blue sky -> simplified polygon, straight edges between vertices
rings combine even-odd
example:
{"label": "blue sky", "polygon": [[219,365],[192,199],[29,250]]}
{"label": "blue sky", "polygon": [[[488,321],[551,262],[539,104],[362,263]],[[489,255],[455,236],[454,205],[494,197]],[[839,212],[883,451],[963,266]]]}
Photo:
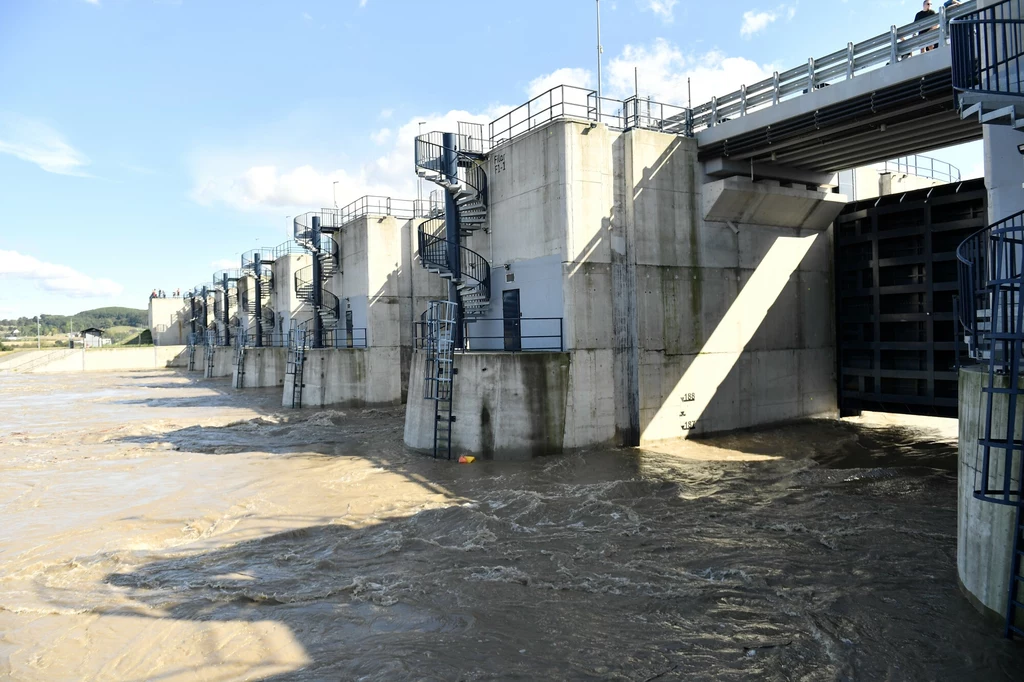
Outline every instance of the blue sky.
{"label": "blue sky", "polygon": [[[368,193],[413,198],[412,141],[420,120],[437,130],[461,120],[488,121],[558,81],[593,86],[596,69],[594,0],[446,0],[1,0],[0,19],[0,318],[41,313],[68,313],[109,304],[143,308],[152,288],[183,289],[208,281],[214,270],[237,266],[240,252],[286,241],[292,215],[331,204],[335,180],[340,205]],[[772,3],[759,0],[720,0],[712,4],[670,0],[602,0],[605,95],[631,95],[634,65],[639,67],[640,94],[684,105],[686,77],[692,76],[695,103],[822,55],[911,21],[919,3],[888,0]],[[980,145],[932,154],[953,162],[967,175],[981,174]]]}

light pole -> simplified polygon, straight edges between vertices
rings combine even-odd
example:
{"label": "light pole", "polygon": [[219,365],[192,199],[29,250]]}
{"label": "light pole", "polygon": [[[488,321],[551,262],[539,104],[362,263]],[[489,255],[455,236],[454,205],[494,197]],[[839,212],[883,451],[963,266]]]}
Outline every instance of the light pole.
{"label": "light pole", "polygon": [[597,81],[597,117],[599,123],[601,116],[602,79],[602,62],[603,48],[601,42],[601,27],[600,0],[596,0],[597,18],[597,48],[598,58]]}
{"label": "light pole", "polygon": [[[417,197],[419,205],[422,211],[422,176],[421,178],[417,172],[418,181],[417,179]],[[422,129],[426,122],[427,121],[422,121],[418,123],[419,129],[419,136],[422,136]]]}
{"label": "light pole", "polygon": [[333,181],[332,189],[333,191],[333,196],[334,208],[338,210],[338,206],[336,194],[336,188],[339,181]]}

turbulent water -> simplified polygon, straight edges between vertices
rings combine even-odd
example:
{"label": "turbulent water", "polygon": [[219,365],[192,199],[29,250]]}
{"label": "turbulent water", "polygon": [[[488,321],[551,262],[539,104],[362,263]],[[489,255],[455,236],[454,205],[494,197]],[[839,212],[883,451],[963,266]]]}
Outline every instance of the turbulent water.
{"label": "turbulent water", "polygon": [[805,424],[675,446],[660,453],[613,449],[516,463],[450,464],[403,450],[401,410],[282,411],[279,391],[234,392],[222,381],[198,381],[170,371],[116,375],[0,376],[0,678],[19,680],[752,680],[1024,680],[1024,647],[1008,642],[959,595],[955,572],[955,431],[938,422],[897,420]]}

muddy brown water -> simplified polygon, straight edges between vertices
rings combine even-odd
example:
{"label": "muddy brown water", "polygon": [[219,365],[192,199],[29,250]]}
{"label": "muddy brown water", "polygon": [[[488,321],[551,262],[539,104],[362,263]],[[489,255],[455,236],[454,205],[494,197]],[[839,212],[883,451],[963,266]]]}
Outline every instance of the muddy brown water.
{"label": "muddy brown water", "polygon": [[676,445],[654,452],[607,449],[516,463],[480,462],[466,467],[432,460],[402,448],[402,409],[281,410],[279,391],[233,392],[225,381],[202,381],[163,371],[116,375],[0,376],[0,678],[20,680],[1023,680],[1024,647],[1001,640],[999,629],[972,609],[956,587],[956,425],[936,420],[884,418],[802,424]]}

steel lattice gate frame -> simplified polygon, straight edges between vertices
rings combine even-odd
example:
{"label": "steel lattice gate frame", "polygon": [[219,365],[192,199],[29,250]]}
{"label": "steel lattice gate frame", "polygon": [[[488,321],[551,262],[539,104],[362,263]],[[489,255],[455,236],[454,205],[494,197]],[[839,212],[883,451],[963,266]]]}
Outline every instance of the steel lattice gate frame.
{"label": "steel lattice gate frame", "polygon": [[983,179],[976,179],[850,203],[834,223],[836,311],[837,381],[841,414],[850,415],[866,410],[956,417],[957,413],[957,358],[964,341],[956,336],[953,302],[957,292],[956,248],[964,239],[987,224],[987,196]]}

